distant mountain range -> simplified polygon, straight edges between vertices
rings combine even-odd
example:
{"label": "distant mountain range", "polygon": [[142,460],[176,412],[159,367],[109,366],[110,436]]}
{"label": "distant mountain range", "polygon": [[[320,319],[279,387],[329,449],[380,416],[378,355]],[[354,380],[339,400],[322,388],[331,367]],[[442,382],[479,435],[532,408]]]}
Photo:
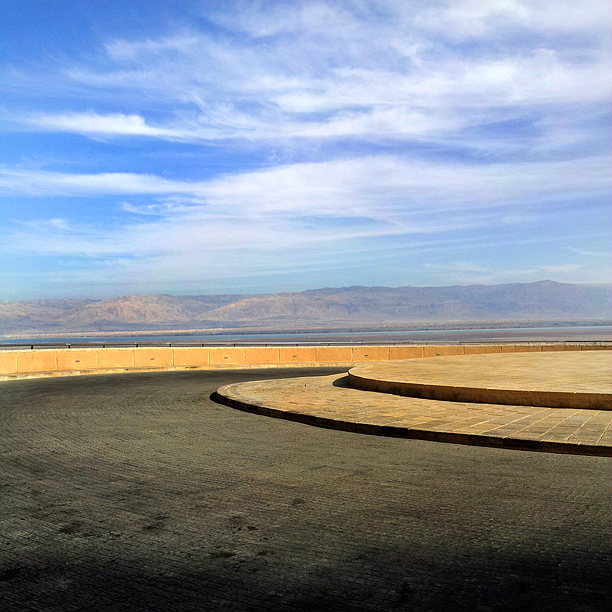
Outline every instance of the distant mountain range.
{"label": "distant mountain range", "polygon": [[537,283],[438,287],[364,287],[326,288],[294,293],[282,293],[267,295],[205,295],[201,296],[133,295],[101,300],[76,299],[0,302],[0,335],[25,335],[34,333],[136,331],[180,329],[184,330],[241,328],[294,329],[317,327],[380,326],[450,322],[523,321],[581,321],[610,320],[612,313],[612,285],[582,285],[542,281]]}

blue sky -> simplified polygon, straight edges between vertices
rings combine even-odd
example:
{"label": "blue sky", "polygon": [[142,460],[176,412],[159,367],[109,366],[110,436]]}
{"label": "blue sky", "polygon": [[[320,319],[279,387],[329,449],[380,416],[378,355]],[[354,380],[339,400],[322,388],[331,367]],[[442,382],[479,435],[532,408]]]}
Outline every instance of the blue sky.
{"label": "blue sky", "polygon": [[350,285],[418,286],[551,280],[586,283],[609,282],[612,260],[610,121],[612,71],[610,3],[606,0],[348,1],[145,1],[0,0],[0,300],[145,294],[264,293]]}

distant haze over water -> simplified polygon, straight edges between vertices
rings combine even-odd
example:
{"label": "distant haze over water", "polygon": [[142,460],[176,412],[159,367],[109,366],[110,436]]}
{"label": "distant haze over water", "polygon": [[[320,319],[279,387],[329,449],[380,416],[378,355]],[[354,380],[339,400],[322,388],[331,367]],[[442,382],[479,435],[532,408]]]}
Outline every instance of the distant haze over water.
{"label": "distant haze over water", "polygon": [[170,344],[174,345],[187,344],[219,344],[232,343],[241,344],[292,343],[386,343],[501,342],[612,342],[612,325],[595,326],[561,326],[485,329],[466,329],[395,331],[350,331],[344,332],[240,333],[206,334],[163,334],[90,335],[22,338],[8,338],[0,339],[0,345],[30,344],[80,344],[85,343],[94,345],[126,343],[133,344],[141,343]]}
{"label": "distant haze over water", "polygon": [[[576,328],[610,323],[612,311],[612,285],[580,285],[542,281],[534,283],[440,287],[347,287],[314,289],[298,293],[283,293],[264,295],[202,295],[198,296],[130,295],[103,300],[87,300],[79,299],[0,302],[0,337],[40,339],[76,338],[111,339],[152,336],[158,342],[167,335],[174,343],[182,336],[203,341],[233,341],[237,338],[268,341],[288,341],[294,338],[301,341],[341,341],[347,337],[357,342],[360,337],[374,341],[423,341],[434,338],[433,330],[439,330],[443,341],[449,335],[466,340],[473,338],[485,340],[500,339],[500,328],[512,329],[507,339],[527,339],[558,338],[564,325],[575,334]],[[495,331],[493,336],[483,336],[483,328]],[[602,329],[597,327],[592,331],[598,340]],[[528,336],[518,333],[517,329],[529,329]],[[536,335],[535,328],[548,328]]]}

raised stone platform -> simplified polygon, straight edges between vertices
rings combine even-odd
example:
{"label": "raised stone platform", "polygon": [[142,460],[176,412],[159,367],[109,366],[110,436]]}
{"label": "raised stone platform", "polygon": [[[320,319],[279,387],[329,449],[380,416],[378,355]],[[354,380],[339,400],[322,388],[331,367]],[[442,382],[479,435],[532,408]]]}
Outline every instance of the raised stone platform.
{"label": "raised stone platform", "polygon": [[612,410],[612,355],[608,352],[499,354],[452,357],[443,357],[385,363],[376,363],[353,368],[348,372],[351,386],[362,389],[435,400],[565,408],[578,408],[604,410]]}
{"label": "raised stone platform", "polygon": [[[247,411],[322,427],[371,434],[511,449],[612,457],[612,410],[574,407],[570,405],[595,398],[609,408],[611,354],[606,352],[593,356],[583,353],[539,355],[545,359],[520,361],[532,355],[498,355],[437,358],[368,365],[352,369],[349,375],[251,382],[225,386],[217,391],[218,399],[228,405]],[[430,379],[421,382],[420,392],[426,394],[428,383],[433,388],[469,390],[479,396],[477,401],[453,401],[390,394],[386,385],[416,383],[417,371]],[[356,379],[378,382],[383,393],[351,387]],[[571,399],[567,406],[534,406],[526,402],[541,399],[558,402],[567,397]],[[526,400],[523,404],[503,402],[507,392],[515,392]],[[515,359],[496,361],[501,356]],[[496,400],[483,402],[487,396]]]}

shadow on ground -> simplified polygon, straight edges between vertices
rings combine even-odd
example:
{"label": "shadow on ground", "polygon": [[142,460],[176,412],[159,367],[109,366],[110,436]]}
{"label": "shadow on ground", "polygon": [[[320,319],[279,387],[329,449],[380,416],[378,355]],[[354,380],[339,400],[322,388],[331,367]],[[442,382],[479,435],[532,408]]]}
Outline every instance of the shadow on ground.
{"label": "shadow on ground", "polygon": [[210,402],[210,394],[221,385],[257,378],[333,373],[319,368],[294,370],[158,373],[21,381],[0,384],[0,430],[2,438],[0,489],[0,607],[5,611],[126,610],[285,611],[296,610],[608,610],[612,605],[610,577],[610,459],[509,451],[370,436],[320,429],[241,412]]}

